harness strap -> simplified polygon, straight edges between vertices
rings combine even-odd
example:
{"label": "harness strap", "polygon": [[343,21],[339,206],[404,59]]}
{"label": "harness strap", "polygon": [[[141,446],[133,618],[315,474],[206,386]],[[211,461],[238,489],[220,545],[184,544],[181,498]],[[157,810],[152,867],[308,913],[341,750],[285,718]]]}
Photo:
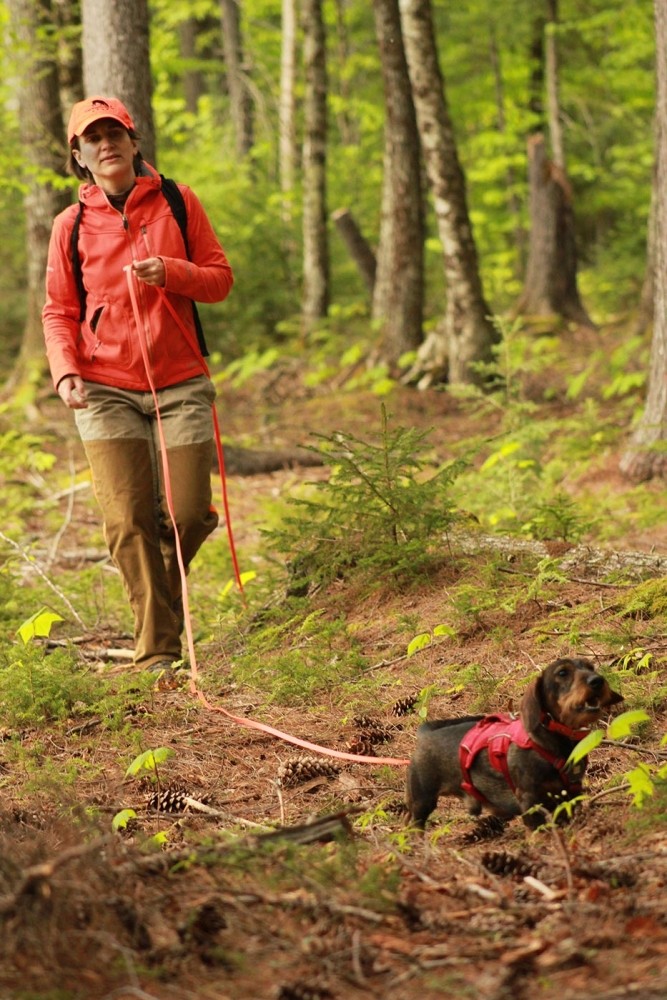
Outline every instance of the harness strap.
{"label": "harness strap", "polygon": [[489,804],[488,800],[474,785],[471,775],[471,770],[477,755],[486,749],[490,765],[501,774],[512,791],[516,794],[516,785],[510,774],[508,759],[508,754],[511,744],[535,752],[553,766],[558,772],[566,788],[576,794],[580,792],[582,787],[581,782],[573,781],[567,767],[567,758],[557,756],[533,740],[526,731],[520,718],[513,719],[507,715],[490,715],[481,720],[472,727],[459,747],[459,760],[462,772],[461,788],[468,794],[484,804]]}

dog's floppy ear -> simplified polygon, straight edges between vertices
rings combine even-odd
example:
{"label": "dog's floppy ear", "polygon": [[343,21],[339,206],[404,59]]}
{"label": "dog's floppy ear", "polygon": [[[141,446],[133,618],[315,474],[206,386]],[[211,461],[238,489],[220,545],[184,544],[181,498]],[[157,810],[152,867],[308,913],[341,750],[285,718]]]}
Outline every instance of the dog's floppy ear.
{"label": "dog's floppy ear", "polygon": [[541,675],[529,683],[521,701],[520,715],[527,733],[537,729],[542,719],[543,710],[543,697],[542,680]]}

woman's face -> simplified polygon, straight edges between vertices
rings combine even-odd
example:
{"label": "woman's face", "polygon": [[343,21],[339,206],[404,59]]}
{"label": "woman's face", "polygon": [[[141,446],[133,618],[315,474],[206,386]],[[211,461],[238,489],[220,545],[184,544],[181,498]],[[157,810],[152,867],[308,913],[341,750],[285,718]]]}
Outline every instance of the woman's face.
{"label": "woman's face", "polygon": [[88,169],[93,176],[96,184],[109,193],[120,193],[132,185],[135,175],[133,161],[138,149],[137,144],[130,136],[126,128],[114,119],[100,119],[89,126],[79,138],[79,148],[72,151],[75,158],[81,167]]}

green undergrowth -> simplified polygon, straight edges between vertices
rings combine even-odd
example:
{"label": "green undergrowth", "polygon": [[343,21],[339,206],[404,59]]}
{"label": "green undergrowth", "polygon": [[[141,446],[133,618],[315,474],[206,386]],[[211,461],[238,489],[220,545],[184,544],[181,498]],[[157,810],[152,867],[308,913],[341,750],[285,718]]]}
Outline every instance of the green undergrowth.
{"label": "green undergrowth", "polygon": [[100,715],[106,728],[112,729],[120,726],[128,705],[150,689],[151,679],[136,675],[105,678],[80,660],[75,650],[59,649],[47,652],[44,646],[35,642],[23,643],[19,641],[0,648],[0,725],[13,730],[28,726],[43,726],[69,719],[84,719],[93,715]]}
{"label": "green undergrowth", "polygon": [[343,616],[330,616],[324,610],[309,607],[305,601],[295,600],[266,616],[260,627],[246,633],[243,646],[233,658],[232,677],[236,682],[262,691],[268,701],[287,703],[307,702],[363,673],[366,663],[358,642]]}

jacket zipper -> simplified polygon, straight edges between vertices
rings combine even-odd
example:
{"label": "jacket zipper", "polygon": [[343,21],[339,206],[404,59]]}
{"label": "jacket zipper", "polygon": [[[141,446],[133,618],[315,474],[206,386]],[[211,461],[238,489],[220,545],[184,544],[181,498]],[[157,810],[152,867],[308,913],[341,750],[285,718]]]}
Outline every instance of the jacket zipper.
{"label": "jacket zipper", "polygon": [[[141,306],[141,311],[144,327],[143,333],[145,340],[149,357],[152,362],[152,344],[150,326],[147,315],[147,311],[145,303],[145,292],[142,286],[142,282],[138,282],[138,293]],[[130,232],[129,221],[124,211],[122,217],[123,225],[127,233],[130,245],[132,259],[136,259],[138,255],[135,251],[135,245]],[[147,245],[146,226],[142,224],[140,227],[140,231]],[[139,334],[141,337],[141,330]]]}

